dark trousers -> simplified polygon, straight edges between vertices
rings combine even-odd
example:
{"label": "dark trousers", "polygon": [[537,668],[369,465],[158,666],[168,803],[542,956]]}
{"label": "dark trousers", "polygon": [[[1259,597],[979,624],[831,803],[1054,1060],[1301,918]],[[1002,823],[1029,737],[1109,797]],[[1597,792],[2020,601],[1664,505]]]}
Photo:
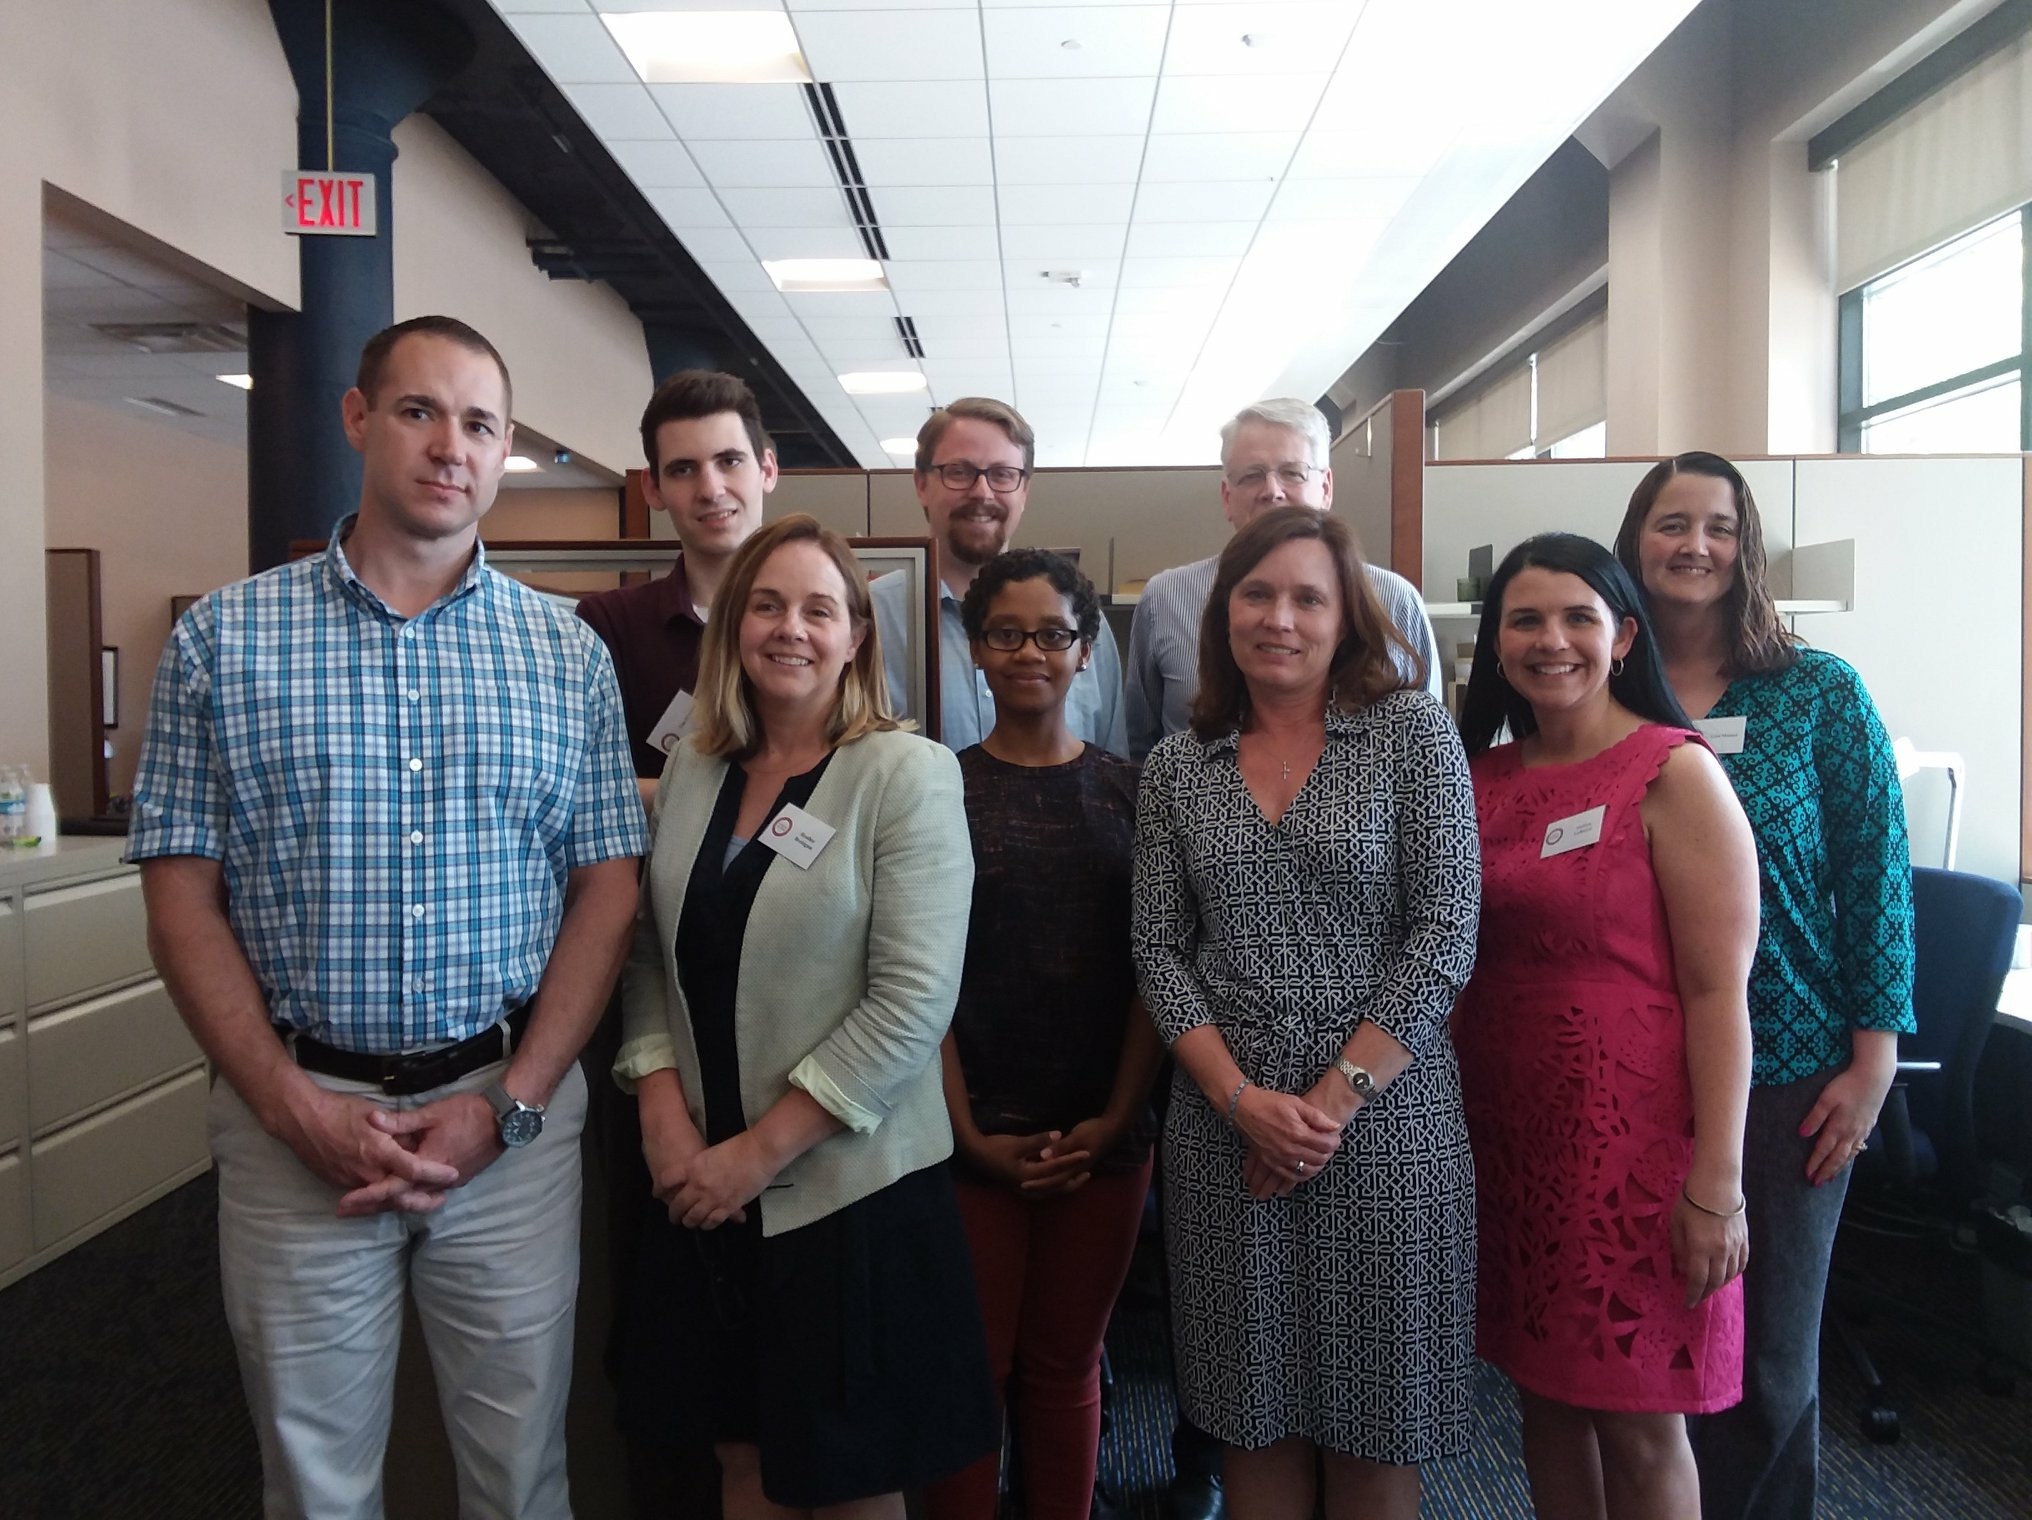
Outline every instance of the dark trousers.
{"label": "dark trousers", "polygon": [[1817,1189],[1806,1180],[1806,1163],[1814,1141],[1799,1135],[1800,1126],[1835,1069],[1789,1083],[1751,1089],[1744,1146],[1744,1180],[1751,1259],[1743,1280],[1746,1321],[1744,1399],[1732,1409],[1688,1420],[1700,1478],[1703,1520],[1813,1520],[1817,1482],[1819,1426],[1819,1336],[1830,1254],[1849,1179],[1847,1168]]}

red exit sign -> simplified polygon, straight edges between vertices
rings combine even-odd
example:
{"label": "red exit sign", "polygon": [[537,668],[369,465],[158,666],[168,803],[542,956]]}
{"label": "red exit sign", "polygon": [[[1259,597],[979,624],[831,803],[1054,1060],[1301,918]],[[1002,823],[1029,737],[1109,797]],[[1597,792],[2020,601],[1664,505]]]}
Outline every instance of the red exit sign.
{"label": "red exit sign", "polygon": [[286,173],[283,181],[284,231],[297,235],[375,236],[377,230],[376,177],[368,173],[341,173],[298,170]]}

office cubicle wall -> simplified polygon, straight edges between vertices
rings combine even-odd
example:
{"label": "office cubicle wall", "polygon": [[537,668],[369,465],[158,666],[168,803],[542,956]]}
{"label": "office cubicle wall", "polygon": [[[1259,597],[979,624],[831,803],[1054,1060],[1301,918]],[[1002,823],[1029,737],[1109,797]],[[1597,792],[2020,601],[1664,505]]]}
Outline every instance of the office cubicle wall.
{"label": "office cubicle wall", "polygon": [[1421,556],[1419,526],[1421,520],[1425,439],[1424,393],[1415,389],[1393,392],[1363,416],[1348,424],[1330,454],[1334,480],[1334,507],[1353,527],[1365,554],[1372,562],[1391,568],[1416,583],[1420,578]]}
{"label": "office cubicle wall", "polygon": [[[1920,750],[1958,752],[1968,765],[1958,866],[2012,882],[2021,878],[2022,726],[2025,468],[2019,456],[1976,458],[1851,457],[1743,461],[1765,523],[1774,592],[1782,599],[1824,597],[1832,588],[1805,570],[1813,545],[1853,541],[1853,585],[1840,587],[1850,610],[1803,612],[1789,619],[1802,638],[1856,664],[1894,736],[1908,736]],[[1531,533],[1563,528],[1610,542],[1647,460],[1433,464],[1425,472],[1423,584],[1429,602],[1451,602],[1471,547],[1490,544],[1497,558]],[[1944,775],[1923,771],[1906,784],[1916,862],[1939,864],[1944,843],[1947,793]],[[1472,622],[1448,620],[1439,629],[1447,645],[1473,639]]]}

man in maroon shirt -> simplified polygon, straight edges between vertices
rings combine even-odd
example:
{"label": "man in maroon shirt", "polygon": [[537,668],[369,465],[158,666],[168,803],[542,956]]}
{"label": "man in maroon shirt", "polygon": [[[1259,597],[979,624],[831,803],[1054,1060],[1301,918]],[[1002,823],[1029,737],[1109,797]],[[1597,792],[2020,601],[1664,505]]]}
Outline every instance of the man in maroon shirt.
{"label": "man in maroon shirt", "polygon": [[[640,424],[649,472],[643,488],[650,507],[668,513],[683,551],[670,573],[649,582],[588,595],[576,609],[608,647],[620,686],[638,781],[645,803],[652,800],[669,750],[686,730],[706,617],[735,551],[760,526],[765,498],[777,482],[777,463],[753,392],[738,377],[714,371],[684,370],[671,375],[655,390]],[[616,1388],[633,1511],[641,1520],[669,1515],[718,1520],[720,1498],[709,1411],[699,1407],[680,1325],[651,1283],[640,1282],[639,1245],[642,1216],[654,1204],[634,1105],[605,1078],[618,1044],[618,1021],[611,1007],[586,1057],[596,1096],[589,1121],[605,1161],[607,1250],[613,1323],[605,1361]]]}
{"label": "man in maroon shirt", "polygon": [[649,505],[668,514],[684,552],[669,574],[648,583],[588,595],[577,610],[608,647],[620,682],[637,773],[646,800],[652,797],[668,751],[685,731],[706,616],[733,554],[761,523],[764,499],[777,483],[777,463],[754,396],[742,379],[715,371],[684,370],[667,378],[652,396],[640,424],[649,471],[643,487]]}

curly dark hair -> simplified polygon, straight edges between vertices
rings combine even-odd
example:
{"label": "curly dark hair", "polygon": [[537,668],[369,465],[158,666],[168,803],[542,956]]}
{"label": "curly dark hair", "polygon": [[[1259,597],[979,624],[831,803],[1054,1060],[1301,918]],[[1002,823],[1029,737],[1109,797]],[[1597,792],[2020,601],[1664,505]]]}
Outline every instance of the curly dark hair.
{"label": "curly dark hair", "polygon": [[1098,593],[1090,580],[1065,556],[1039,549],[1015,549],[998,554],[978,571],[961,605],[963,627],[970,641],[980,639],[995,596],[1009,584],[1043,578],[1068,600],[1081,643],[1091,646],[1099,634],[1101,611]]}
{"label": "curly dark hair", "polygon": [[1708,451],[1690,451],[1660,462],[1642,478],[1633,492],[1614,544],[1614,554],[1641,591],[1645,590],[1637,546],[1649,514],[1666,482],[1681,472],[1723,480],[1731,489],[1738,521],[1738,554],[1734,578],[1723,604],[1728,640],[1727,672],[1732,675],[1760,674],[1789,668],[1798,658],[1799,639],[1782,624],[1766,583],[1767,558],[1759,513],[1747,480],[1731,462]]}

